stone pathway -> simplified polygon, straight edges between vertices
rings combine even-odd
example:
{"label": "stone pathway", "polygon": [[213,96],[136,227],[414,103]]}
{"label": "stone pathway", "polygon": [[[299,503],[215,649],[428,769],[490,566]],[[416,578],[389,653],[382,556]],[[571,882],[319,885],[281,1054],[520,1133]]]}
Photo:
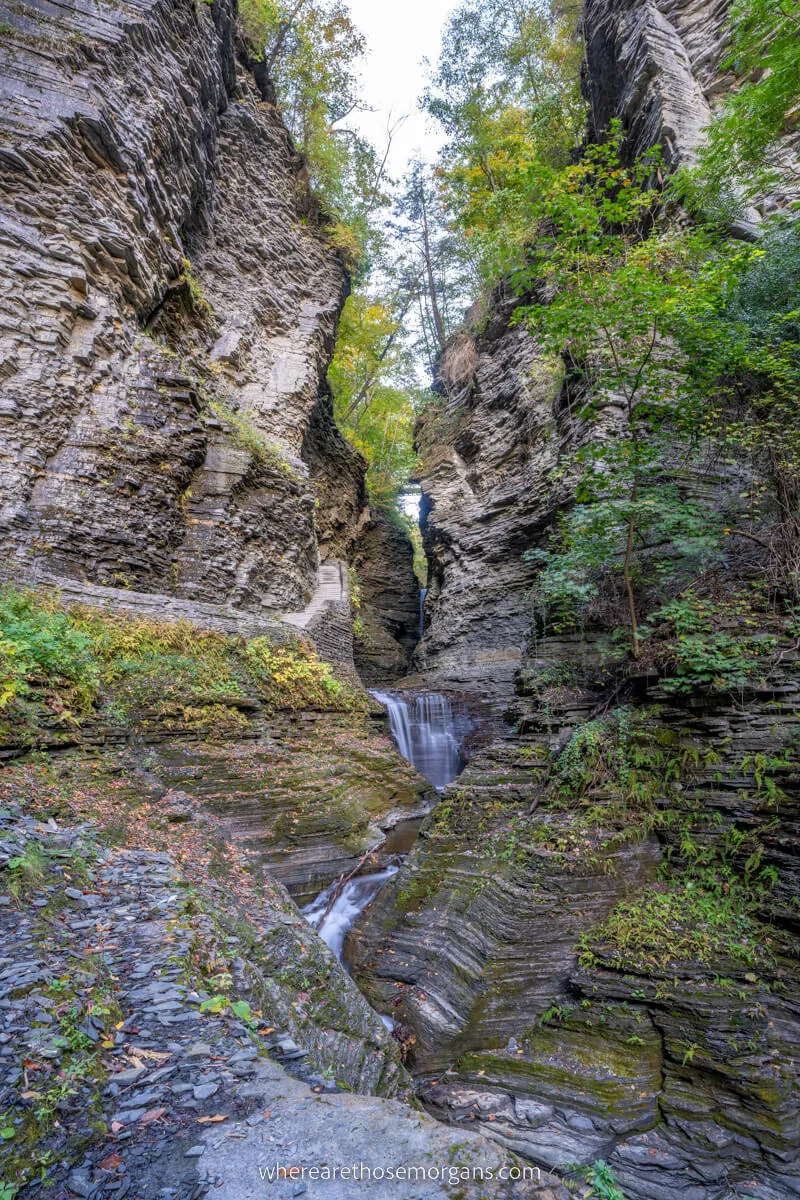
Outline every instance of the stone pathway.
{"label": "stone pathway", "polygon": [[346,565],[338,561],[320,564],[317,586],[310,602],[302,612],[285,615],[283,621],[306,631],[317,616],[330,606],[346,603],[349,599],[349,584]]}
{"label": "stone pathway", "polygon": [[[567,1200],[559,1185],[528,1183],[442,1182],[303,1180],[291,1168],[363,1163],[371,1168],[401,1165],[442,1169],[471,1164],[495,1171],[514,1162],[502,1148],[475,1135],[441,1125],[399,1101],[347,1094],[312,1065],[304,1047],[237,996],[247,995],[248,950],[237,936],[224,936],[199,906],[202,897],[165,852],[99,847],[88,824],[63,828],[52,819],[37,820],[12,803],[0,812],[0,1079],[0,1182],[21,1185],[18,1200],[48,1195],[53,1200],[196,1200],[209,1194],[223,1200],[276,1200],[303,1195],[338,1200],[365,1194],[371,1200],[478,1200],[482,1197]],[[270,1181],[266,1172],[282,1167],[286,1176]]]}
{"label": "stone pathway", "polygon": [[[204,1127],[233,1119],[246,1120],[263,1098],[263,1089],[252,1087],[261,1055],[272,1053],[306,1076],[305,1088],[326,1092],[336,1086],[303,1066],[307,1053],[279,1028],[259,1036],[245,1007],[240,1018],[227,1003],[214,1004],[215,993],[225,994],[227,979],[214,979],[215,992],[190,986],[191,963],[198,950],[191,929],[180,920],[187,905],[187,883],[165,853],[97,850],[86,828],[62,830],[7,811],[1,819],[0,866],[25,885],[21,859],[34,869],[43,850],[55,869],[35,884],[35,898],[0,895],[0,1109],[2,1113],[0,1180],[14,1179],[37,1140],[37,1159],[52,1162],[44,1177],[56,1185],[52,1197],[121,1198],[131,1191],[136,1200],[196,1200],[212,1185],[201,1161]],[[244,972],[244,961],[233,957],[233,977]],[[40,1195],[39,1183],[33,1183],[21,1195]],[[93,1144],[81,1152],[80,1145],[90,1131]]]}

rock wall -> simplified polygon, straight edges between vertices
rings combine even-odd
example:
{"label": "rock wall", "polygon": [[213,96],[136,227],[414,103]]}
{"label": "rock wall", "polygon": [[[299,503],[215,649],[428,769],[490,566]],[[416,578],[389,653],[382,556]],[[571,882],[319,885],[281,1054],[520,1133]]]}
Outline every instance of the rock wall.
{"label": "rock wall", "polygon": [[[699,695],[678,703],[642,676],[623,687],[624,703],[648,724],[642,761],[668,748],[685,765],[676,785],[659,782],[652,814],[618,810],[606,784],[560,802],[552,795],[554,765],[576,729],[613,713],[620,700],[595,631],[534,640],[525,550],[546,544],[559,512],[574,499],[574,454],[585,436],[570,389],[539,356],[534,338],[509,323],[513,304],[499,295],[488,327],[472,342],[470,370],[446,381],[446,396],[418,427],[426,545],[431,571],[426,633],[414,664],[431,685],[480,693],[509,719],[508,733],[479,750],[424,826],[412,856],[350,938],[354,971],[366,994],[393,1006],[426,1102],[442,1119],[470,1122],[537,1162],[554,1168],[605,1159],[631,1200],[730,1200],[739,1195],[778,1200],[800,1195],[797,988],[798,822],[798,665],[796,645],[787,637],[776,668],[761,687],[734,697]],[[620,116],[632,155],[660,142],[669,166],[692,160],[711,110],[732,82],[724,73],[726,3],[587,0],[583,19],[592,137]],[[654,934],[648,953],[632,951],[635,922],[657,905],[696,853],[742,877],[748,873],[746,843],[771,881],[753,926],[683,954],[669,943],[670,920]],[[732,481],[700,468],[680,483],[720,512],[737,503]],[[726,578],[755,578],[765,565],[731,544]],[[629,913],[630,924],[615,943],[603,913]],[[772,782],[759,784],[767,760]]]}
{"label": "rock wall", "polygon": [[[540,357],[533,337],[508,325],[515,302],[498,294],[488,325],[472,345],[473,366],[468,375],[446,383],[447,399],[424,417],[418,430],[426,548],[431,568],[424,642],[416,654],[416,666],[435,686],[474,689],[503,705],[509,700],[532,614],[526,595],[534,575],[521,560],[524,551],[538,544],[552,527],[560,507],[571,501],[570,461],[585,432],[571,417],[572,398]],[[726,0],[586,0],[581,23],[586,49],[582,84],[589,103],[589,138],[599,138],[614,117],[622,119],[628,152],[633,156],[659,143],[669,167],[692,161],[713,110],[735,81],[722,67],[728,47]],[[760,214],[751,212],[739,231],[750,235]],[[779,153],[796,155],[796,137],[789,135]],[[766,208],[787,204],[789,193],[769,198]]]}
{"label": "rock wall", "polygon": [[561,382],[556,370],[542,362],[534,339],[522,329],[508,330],[500,313],[495,326],[477,344],[477,364],[472,379],[422,419],[416,434],[421,463],[423,529],[429,568],[425,637],[415,656],[415,665],[433,685],[477,692],[484,700],[505,702],[513,695],[513,679],[530,628],[530,606],[526,597],[534,574],[523,564],[522,555],[550,528],[563,498],[553,490],[549,477],[560,458],[556,408]]}
{"label": "rock wall", "polygon": [[[598,139],[614,117],[620,119],[627,136],[627,148],[632,157],[659,144],[665,164],[670,168],[692,162],[704,138],[703,132],[719,103],[737,82],[732,71],[724,66],[731,46],[728,25],[730,0],[585,0],[581,24],[585,43],[583,86],[589,105],[589,138]],[[789,182],[736,223],[741,235],[752,237],[763,214],[798,199],[798,184]],[[789,128],[773,154],[787,163],[796,158],[799,143],[796,132]]]}
{"label": "rock wall", "polygon": [[[441,1119],[472,1122],[508,1147],[551,1169],[605,1159],[630,1200],[730,1200],[742,1194],[762,1200],[782,1200],[800,1194],[800,1107],[797,1102],[800,1032],[796,997],[800,980],[797,907],[800,890],[797,825],[800,808],[800,656],[792,648],[765,685],[733,706],[727,697],[694,698],[681,704],[654,694],[638,709],[646,718],[641,764],[662,747],[683,769],[673,783],[659,783],[653,812],[672,810],[669,818],[648,823],[642,810],[616,811],[612,793],[599,785],[563,805],[546,796],[554,760],[572,731],[603,708],[602,671],[591,648],[554,640],[529,665],[535,694],[517,706],[518,734],[481,749],[423,826],[418,845],[400,872],[351,934],[349,954],[358,983],[378,1007],[391,1010],[407,1042],[424,1101]],[[668,887],[662,864],[676,871],[696,851],[741,872],[755,850],[759,870],[776,873],[755,923],[740,929],[720,910],[718,933],[689,952],[670,942],[681,916],[655,929],[645,949],[636,949],[636,925]],[[620,900],[631,917],[619,941],[606,934],[602,923]],[[553,688],[546,701],[534,681],[556,666],[574,682]]]}
{"label": "rock wall", "polygon": [[9,11],[0,42],[0,142],[5,197],[0,222],[0,439],[0,521],[7,574],[32,581],[70,580],[264,614],[301,609],[313,591],[319,559],[345,552],[363,503],[364,463],[335,430],[324,380],[348,280],[308,199],[301,162],[275,109],[263,100],[234,57],[233,4],[228,0],[195,7],[173,0],[139,3],[54,8],[22,4]]}
{"label": "rock wall", "polygon": [[370,517],[361,527],[353,552],[353,564],[359,589],[359,607],[356,619],[355,660],[361,678],[368,684],[379,684],[394,681],[407,674],[413,651],[419,640],[420,610],[420,586],[414,571],[414,548],[405,530],[392,520],[378,513],[370,513]]}

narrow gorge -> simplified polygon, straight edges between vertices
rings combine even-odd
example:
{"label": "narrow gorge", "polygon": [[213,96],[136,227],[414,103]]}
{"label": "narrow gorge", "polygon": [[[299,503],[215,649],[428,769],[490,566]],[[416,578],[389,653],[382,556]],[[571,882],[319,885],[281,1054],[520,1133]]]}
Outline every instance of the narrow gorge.
{"label": "narrow gorge", "polygon": [[[8,0],[0,6],[0,540],[0,1200],[278,1200],[293,1196],[403,1200],[792,1200],[800,1195],[800,449],[786,432],[797,417],[800,272],[796,223],[768,232],[800,202],[796,105],[770,143],[765,188],[725,217],[725,255],[707,247],[685,272],[708,283],[696,306],[681,281],[663,304],[679,332],[625,332],[625,352],[648,345],[634,376],[603,383],[596,347],[560,296],[587,307],[588,255],[552,267],[591,188],[602,194],[597,253],[606,271],[625,202],[636,217],[623,268],[670,223],[637,282],[644,315],[687,262],[699,201],[666,188],[701,161],[710,122],[738,92],[728,0],[585,0],[584,6],[517,5],[578,45],[579,134],[555,170],[522,161],[520,194],[556,195],[430,358],[435,378],[421,401],[416,366],[402,366],[414,404],[413,450],[403,448],[397,397],[378,377],[444,265],[397,269],[411,290],[343,406],[338,382],[357,356],[342,340],[361,285],[347,224],[320,195],[317,160],[300,145],[280,88],[280,54],[303,5],[274,6],[275,53],[252,49],[252,5],[231,0]],[[492,174],[491,145],[477,167],[439,185],[490,194],[477,226],[494,253],[514,188]],[[640,305],[614,290],[592,292],[595,326],[623,324]],[[491,132],[504,171],[522,141],[512,103]],[[347,422],[377,395],[387,403],[373,436]],[[770,353],[769,362],[728,351],[745,326]],[[731,322],[694,350],[699,325],[724,309]],[[776,293],[788,298],[772,326],[750,319]],[[424,197],[398,210],[429,235]],[[685,375],[695,389],[684,410],[670,407]],[[384,487],[393,452],[403,469]]]}

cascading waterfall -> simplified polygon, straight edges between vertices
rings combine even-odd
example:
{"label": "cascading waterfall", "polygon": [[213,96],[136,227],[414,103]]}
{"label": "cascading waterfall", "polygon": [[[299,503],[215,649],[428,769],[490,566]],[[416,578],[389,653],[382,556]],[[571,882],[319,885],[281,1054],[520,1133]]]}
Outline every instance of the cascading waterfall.
{"label": "cascading waterfall", "polygon": [[419,640],[423,640],[425,629],[425,605],[428,589],[424,587],[420,589],[419,612]]}
{"label": "cascading waterfall", "polygon": [[[408,693],[372,691],[371,695],[387,709],[391,733],[399,752],[410,762],[440,791],[456,778],[464,766],[461,748],[465,736],[472,729],[472,723],[465,711],[455,708],[449,698],[439,693]],[[340,960],[347,934],[361,913],[375,898],[383,886],[399,869],[395,864],[382,871],[356,877],[346,882],[331,903],[340,881],[333,883],[303,910],[305,917]],[[391,1028],[391,1019],[384,1016],[383,1021]],[[421,604],[421,621],[423,617],[424,595]]]}
{"label": "cascading waterfall", "polygon": [[334,903],[330,906],[330,900],[337,884],[332,884],[322,892],[303,911],[307,920],[336,955],[341,959],[345,937],[359,915],[375,897],[383,886],[398,870],[398,866],[392,866],[384,871],[357,877],[347,882]]}
{"label": "cascading waterfall", "polygon": [[461,748],[465,736],[471,728],[471,722],[466,714],[457,712],[448,697],[438,693],[405,694],[397,692],[372,691],[371,695],[387,709],[391,732],[400,753],[409,761],[440,791],[457,777],[464,765]]}

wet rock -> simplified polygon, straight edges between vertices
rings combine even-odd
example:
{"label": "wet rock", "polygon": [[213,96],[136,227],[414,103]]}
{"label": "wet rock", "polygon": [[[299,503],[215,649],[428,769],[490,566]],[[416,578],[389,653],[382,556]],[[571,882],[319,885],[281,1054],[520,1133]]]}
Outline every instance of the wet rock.
{"label": "wet rock", "polygon": [[355,640],[355,662],[362,680],[369,686],[395,680],[408,673],[412,652],[419,639],[420,611],[420,586],[413,569],[414,549],[407,532],[395,521],[376,513],[370,513],[370,518],[361,528],[353,552],[353,560],[360,591],[360,606],[357,614],[362,626]]}

